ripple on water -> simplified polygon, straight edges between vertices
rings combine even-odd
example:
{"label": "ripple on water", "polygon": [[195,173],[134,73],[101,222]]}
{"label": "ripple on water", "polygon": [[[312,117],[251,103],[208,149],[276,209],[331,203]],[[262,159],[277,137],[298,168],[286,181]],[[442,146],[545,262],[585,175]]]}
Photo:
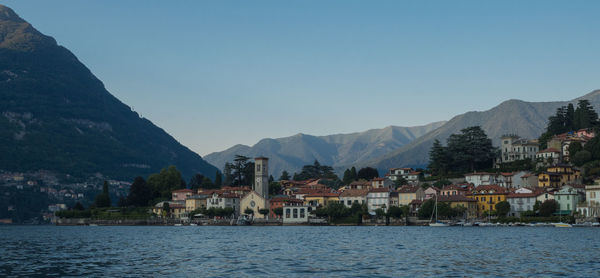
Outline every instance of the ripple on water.
{"label": "ripple on water", "polygon": [[99,277],[128,276],[147,277],[273,277],[277,276],[298,277],[349,277],[445,276],[450,277],[476,276],[505,277],[532,276],[565,277],[597,277],[600,272],[599,229],[589,228],[565,229],[520,227],[516,228],[448,228],[432,229],[428,227],[68,227],[42,226],[0,226],[0,276],[94,276]]}

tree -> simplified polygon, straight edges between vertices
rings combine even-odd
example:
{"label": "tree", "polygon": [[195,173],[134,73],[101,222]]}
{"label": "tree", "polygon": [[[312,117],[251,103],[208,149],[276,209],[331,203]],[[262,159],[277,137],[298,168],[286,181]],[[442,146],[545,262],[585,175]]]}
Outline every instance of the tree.
{"label": "tree", "polygon": [[196,174],[194,175],[193,175],[188,184],[191,190],[196,190],[202,187],[202,183],[205,177],[201,174]]}
{"label": "tree", "polygon": [[449,163],[450,159],[449,159],[447,151],[438,139],[435,139],[432,147],[429,153],[429,163],[428,167],[432,172],[433,175],[438,176],[445,176],[447,173],[449,167]]}
{"label": "tree", "polygon": [[405,178],[401,177],[398,177],[394,182],[394,186],[397,188],[408,184],[408,182]]}
{"label": "tree", "polygon": [[144,179],[140,175],[134,179],[134,181],[130,187],[129,193],[127,197],[127,205],[137,207],[143,207],[148,206],[152,198],[152,192],[150,188]]}
{"label": "tree", "polygon": [[128,206],[127,199],[124,197],[120,197],[117,204],[118,204],[118,207],[126,207]]}
{"label": "tree", "polygon": [[569,154],[569,158],[572,159],[579,151],[583,150],[583,148],[580,142],[574,142],[570,144],[569,143],[568,150]]}
{"label": "tree", "polygon": [[578,101],[577,108],[574,114],[574,120],[573,118],[574,125],[571,130],[576,130],[584,128],[592,128],[598,126],[598,114],[594,111],[593,107],[588,100],[583,99]]}
{"label": "tree", "polygon": [[554,200],[546,200],[540,205],[539,212],[540,216],[542,216],[547,217],[552,215],[558,208],[558,203]]}
{"label": "tree", "polygon": [[348,216],[350,211],[349,210],[345,205],[340,203],[334,202],[328,204],[327,209],[326,207],[327,214],[330,218],[330,220],[335,220]]}
{"label": "tree", "polygon": [[223,183],[223,176],[221,172],[217,170],[215,177],[215,187],[217,188],[221,188]]}
{"label": "tree", "polygon": [[281,186],[279,182],[273,182],[269,183],[269,195],[272,196],[279,195],[281,192]]}
{"label": "tree", "polygon": [[282,207],[278,207],[273,209],[273,213],[279,217],[280,218],[282,217],[283,213],[283,209]]}
{"label": "tree", "polygon": [[588,151],[586,150],[582,150],[578,152],[573,156],[569,155],[571,158],[571,162],[576,166],[580,167],[592,160],[592,154]]}
{"label": "tree", "polygon": [[435,206],[435,200],[433,199],[428,199],[428,200],[424,202],[418,212],[419,219],[420,218],[429,218],[432,216]]}
{"label": "tree", "polygon": [[496,211],[499,217],[500,216],[505,217],[510,211],[510,204],[506,201],[500,201],[502,202],[498,202],[495,206]]}
{"label": "tree", "polygon": [[95,206],[99,208],[109,207],[111,206],[111,202],[109,193],[108,184],[106,181],[104,181],[102,193],[96,195],[95,200]]}
{"label": "tree", "polygon": [[212,182],[210,178],[206,177],[204,177],[201,184],[201,188],[208,189],[212,189],[217,188],[213,182]]}
{"label": "tree", "polygon": [[384,217],[386,214],[384,210],[381,208],[379,208],[375,210],[376,217],[379,218]]}
{"label": "tree", "polygon": [[279,179],[279,181],[285,180],[289,180],[290,178],[289,174],[288,172],[284,170],[281,175]]}
{"label": "tree", "polygon": [[269,214],[270,210],[265,208],[261,209],[259,209],[259,214],[260,212],[261,216],[262,214],[265,219],[268,214]]}
{"label": "tree", "polygon": [[479,169],[490,168],[492,165],[496,155],[495,148],[493,147],[491,139],[490,140],[480,126],[473,126],[461,130],[461,134],[452,134],[448,139],[447,146],[447,150],[450,157],[453,157],[452,165],[456,167],[455,171],[474,171]]}
{"label": "tree", "polygon": [[366,167],[359,170],[357,175],[357,179],[371,180],[374,178],[380,177],[378,172],[377,169],[370,167]]}
{"label": "tree", "polygon": [[162,212],[163,216],[170,217],[170,206],[169,202],[165,201],[164,200],[162,208]]}
{"label": "tree", "polygon": [[534,205],[533,207],[533,211],[536,212],[538,212],[542,203],[541,201],[537,200]]}
{"label": "tree", "polygon": [[225,181],[227,185],[239,186],[248,185],[254,185],[254,173],[255,163],[250,161],[249,162],[250,157],[239,155],[235,155],[233,163],[227,162],[224,167]]}
{"label": "tree", "polygon": [[161,169],[160,173],[153,174],[148,177],[147,184],[151,188],[152,194],[153,199],[170,199],[172,191],[179,189],[185,188],[185,182],[182,177],[181,173],[179,172],[175,166],[171,165],[171,166]]}
{"label": "tree", "polygon": [[388,211],[388,215],[390,216],[398,219],[402,217],[403,215],[403,210],[399,207],[395,206],[391,206]]}
{"label": "tree", "polygon": [[343,184],[347,185],[355,181],[355,178],[353,177],[351,172],[350,169],[346,169],[344,172],[343,176],[342,181]]}
{"label": "tree", "polygon": [[73,210],[76,210],[81,211],[85,210],[85,209],[81,203],[79,202],[78,202],[74,205]]}
{"label": "tree", "polygon": [[244,210],[244,214],[251,215],[255,214],[254,213],[254,210],[250,209],[251,208],[247,208]]}
{"label": "tree", "polygon": [[312,165],[304,165],[301,172],[294,176],[294,180],[320,179],[325,179],[340,180],[335,174],[332,167],[326,165],[322,165],[316,160]]}

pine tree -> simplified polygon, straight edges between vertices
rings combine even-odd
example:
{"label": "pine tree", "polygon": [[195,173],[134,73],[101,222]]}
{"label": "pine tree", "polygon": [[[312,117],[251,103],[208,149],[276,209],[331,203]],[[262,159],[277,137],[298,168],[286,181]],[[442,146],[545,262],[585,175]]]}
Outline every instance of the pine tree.
{"label": "pine tree", "polygon": [[222,175],[220,171],[217,171],[215,177],[215,187],[217,188],[221,188],[222,186],[222,179],[223,179]]}
{"label": "pine tree", "polygon": [[279,181],[285,180],[289,180],[290,179],[289,174],[288,172],[284,170],[281,175],[279,179]]}
{"label": "pine tree", "polygon": [[137,176],[134,181],[130,187],[129,193],[127,197],[127,204],[131,206],[140,207],[148,206],[152,198],[152,193],[150,188],[142,177]]}

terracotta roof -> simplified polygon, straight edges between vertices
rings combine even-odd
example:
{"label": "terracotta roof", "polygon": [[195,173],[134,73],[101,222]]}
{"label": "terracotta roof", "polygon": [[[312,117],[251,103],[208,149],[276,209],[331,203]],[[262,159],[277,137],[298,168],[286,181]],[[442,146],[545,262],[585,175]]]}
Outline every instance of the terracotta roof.
{"label": "terracotta roof", "polygon": [[340,194],[340,197],[359,197],[366,196],[368,192],[368,190],[366,189],[347,189]]}
{"label": "terracotta roof", "polygon": [[339,193],[331,192],[325,192],[321,193],[316,193],[308,194],[304,196],[305,198],[308,197],[339,197],[340,195]]}
{"label": "terracotta roof", "polygon": [[483,172],[475,172],[471,173],[463,174],[466,176],[471,176],[480,175],[478,176],[485,175],[498,175],[497,173]]}
{"label": "terracotta roof", "polygon": [[536,197],[544,193],[540,193],[535,192],[531,193],[511,193],[507,195],[507,198],[523,198]]}
{"label": "terracotta roof", "polygon": [[542,150],[537,153],[544,153],[549,152],[560,153],[560,151],[556,149],[552,148],[549,148]]}
{"label": "terracotta roof", "polygon": [[382,178],[373,178],[372,181],[383,181],[386,179]]}
{"label": "terracotta roof", "polygon": [[438,196],[438,202],[476,202],[476,200],[467,197],[462,195],[440,195],[442,196]]}
{"label": "terracotta roof", "polygon": [[422,200],[414,199],[416,200],[412,200],[409,204],[422,204],[423,202]]}
{"label": "terracotta roof", "polygon": [[173,193],[191,193],[194,191],[190,189],[178,189],[180,190],[175,190],[171,192]]}
{"label": "terracotta roof", "polygon": [[411,186],[405,185],[397,189],[397,192],[400,193],[414,193],[418,191],[420,187],[418,186]]}
{"label": "terracotta roof", "polygon": [[466,189],[464,189],[464,188],[457,185],[452,184],[450,185],[445,186],[441,189],[442,191],[447,190],[451,190],[466,191]]}
{"label": "terracotta roof", "polygon": [[[497,185],[482,185],[477,187],[470,193],[473,194],[491,194],[487,192],[494,190],[493,191],[495,192],[492,194],[503,194],[507,193],[506,189]],[[481,192],[483,191],[486,193],[478,193]]]}
{"label": "terracotta roof", "polygon": [[391,192],[391,189],[383,187],[381,188],[373,188],[369,190],[369,194],[371,192]]}
{"label": "terracotta roof", "polygon": [[277,197],[270,199],[270,201],[271,203],[276,202],[295,203],[303,203],[303,200],[298,199],[294,198],[286,197]]}

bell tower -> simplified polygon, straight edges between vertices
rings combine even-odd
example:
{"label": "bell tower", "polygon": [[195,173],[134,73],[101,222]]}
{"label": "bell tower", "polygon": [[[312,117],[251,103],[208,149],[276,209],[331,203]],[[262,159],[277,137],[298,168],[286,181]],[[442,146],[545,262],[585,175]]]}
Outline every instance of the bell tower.
{"label": "bell tower", "polygon": [[268,198],[269,188],[268,190],[269,185],[268,162],[268,158],[264,157],[255,157],[255,179],[254,190],[266,200]]}

